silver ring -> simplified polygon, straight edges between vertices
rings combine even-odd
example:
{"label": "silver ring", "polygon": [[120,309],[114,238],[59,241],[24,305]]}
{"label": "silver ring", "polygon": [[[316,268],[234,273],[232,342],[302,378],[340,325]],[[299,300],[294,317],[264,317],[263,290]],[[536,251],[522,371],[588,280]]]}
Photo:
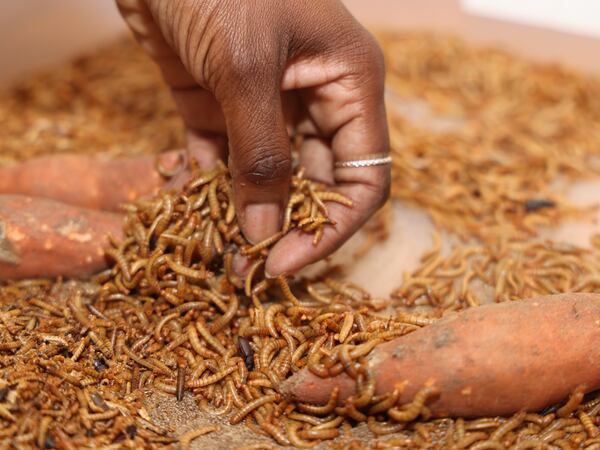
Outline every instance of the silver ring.
{"label": "silver ring", "polygon": [[374,155],[368,159],[352,160],[340,161],[336,161],[334,165],[335,168],[361,168],[375,166],[390,164],[392,161],[392,157],[389,155]]}

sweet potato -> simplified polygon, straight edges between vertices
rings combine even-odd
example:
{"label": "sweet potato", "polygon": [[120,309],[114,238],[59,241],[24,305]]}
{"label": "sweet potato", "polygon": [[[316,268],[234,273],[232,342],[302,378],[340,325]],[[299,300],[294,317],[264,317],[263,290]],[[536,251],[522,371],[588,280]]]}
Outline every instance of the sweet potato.
{"label": "sweet potato", "polygon": [[[156,169],[156,155],[145,155],[112,159],[107,157],[70,154],[59,154],[32,159],[13,165],[0,168],[0,194],[16,194],[55,199],[73,205],[89,208],[117,211],[121,204],[132,201],[141,196],[153,194],[165,184],[166,180]],[[171,151],[160,155],[160,164],[167,170],[176,169],[181,163],[182,151]]]}
{"label": "sweet potato", "polygon": [[68,205],[51,200],[15,195],[0,195],[0,279],[6,279],[61,276],[70,277],[79,277],[86,276],[98,271],[107,265],[103,249],[107,243],[107,235],[111,234],[118,239],[122,239],[122,216],[114,213],[86,209]]}
{"label": "sweet potato", "polygon": [[[441,393],[428,404],[434,416],[481,416],[508,415],[520,410],[535,411],[563,400],[579,386],[584,385],[588,391],[600,387],[600,294],[563,294],[535,298],[522,301],[489,305],[467,310],[440,320],[434,324],[378,346],[368,357],[368,364],[376,375],[376,392],[380,394],[390,392],[395,388],[403,388],[400,403],[410,401],[417,391],[425,385],[431,385]],[[340,387],[340,402],[354,393],[354,381],[345,374],[329,379],[321,379],[304,368],[283,384],[283,392],[289,397],[312,403],[325,403],[334,387]]]}

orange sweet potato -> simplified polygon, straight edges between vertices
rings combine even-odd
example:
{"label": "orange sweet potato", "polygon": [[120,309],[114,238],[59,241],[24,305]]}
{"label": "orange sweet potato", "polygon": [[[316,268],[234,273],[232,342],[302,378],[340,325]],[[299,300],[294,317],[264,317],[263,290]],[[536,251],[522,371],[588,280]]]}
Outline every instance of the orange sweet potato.
{"label": "orange sweet potato", "polygon": [[17,195],[0,195],[0,279],[8,279],[63,276],[68,277],[82,277],[95,273],[107,265],[103,249],[107,244],[107,236],[111,234],[118,239],[122,239],[122,216],[115,213],[91,210],[68,205],[51,200]]}
{"label": "orange sweet potato", "polygon": [[[89,208],[115,211],[124,203],[130,202],[141,196],[150,195],[165,185],[166,179],[156,170],[156,155],[145,155],[112,159],[100,156],[92,156],[72,154],[57,154],[33,159],[9,166],[0,167],[0,194],[16,194],[55,199],[73,205]],[[167,170],[177,169],[182,163],[182,151],[170,151],[160,155],[160,165]]]}
{"label": "orange sweet potato", "polygon": [[[417,391],[427,384],[434,387],[441,393],[427,405],[435,416],[482,416],[507,415],[522,410],[535,411],[563,400],[579,386],[583,385],[589,391],[600,387],[600,294],[563,294],[535,298],[516,302],[488,305],[468,310],[440,320],[434,324],[378,346],[368,357],[368,364],[376,375],[376,392],[380,394],[390,392],[395,388],[403,388],[400,403],[410,401]],[[340,389],[340,402],[354,393],[354,381],[345,374],[329,379],[321,379],[304,368],[284,383],[283,391],[289,397],[312,403],[326,403],[332,389],[337,385]]]}

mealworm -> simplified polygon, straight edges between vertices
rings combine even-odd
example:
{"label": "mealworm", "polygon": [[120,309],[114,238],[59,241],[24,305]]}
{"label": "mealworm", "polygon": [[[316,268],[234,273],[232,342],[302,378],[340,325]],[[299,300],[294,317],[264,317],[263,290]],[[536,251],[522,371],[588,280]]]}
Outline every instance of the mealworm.
{"label": "mealworm", "polygon": [[194,367],[194,368],[189,378],[192,380],[200,379],[199,378],[208,368],[208,360],[204,360]]}
{"label": "mealworm", "polygon": [[180,357],[182,357],[187,361],[187,365],[192,368],[196,366],[197,364],[196,358],[192,352],[188,349],[184,347],[178,347],[175,353]]}
{"label": "mealworm", "polygon": [[260,304],[260,301],[258,300],[258,296],[264,292],[271,286],[273,280],[265,279],[258,283],[254,286],[251,293],[253,301],[256,304]]}
{"label": "mealworm", "polygon": [[287,418],[293,420],[310,424],[314,426],[318,425],[322,423],[322,419],[309,415],[298,413],[291,413],[287,415]]}
{"label": "mealworm", "polygon": [[370,404],[374,395],[375,391],[375,377],[371,375],[371,371],[367,368],[365,368],[363,373],[359,374],[356,380],[357,388],[357,395],[353,402],[353,406],[360,408],[364,407]]}
{"label": "mealworm", "polygon": [[224,378],[228,375],[237,370],[237,366],[233,366],[225,368],[221,371],[209,376],[196,380],[188,381],[186,385],[189,389],[194,389],[211,385],[219,381]]}
{"label": "mealworm", "polygon": [[161,258],[165,259],[161,251],[155,250],[149,258],[145,268],[145,279],[149,286],[156,292],[160,292],[161,289],[155,274],[155,270],[154,269],[160,257]]}
{"label": "mealworm", "polygon": [[88,333],[89,338],[106,358],[112,359],[113,355],[109,342],[97,335],[94,331],[90,330]]}
{"label": "mealworm", "polygon": [[250,256],[256,254],[262,250],[267,248],[277,241],[284,235],[282,231],[276,233],[270,237],[251,247],[242,249],[240,253],[244,256]]}
{"label": "mealworm", "polygon": [[[91,328],[91,323],[82,310],[73,301],[67,303],[68,306],[72,313],[74,318],[80,323],[82,327],[87,328]],[[78,298],[80,301],[80,293],[78,293]]]}
{"label": "mealworm", "polygon": [[220,206],[219,202],[217,198],[217,188],[220,178],[216,177],[209,183],[208,198],[210,210],[210,215],[211,219],[215,220],[219,218],[221,214],[220,210]]}
{"label": "mealworm", "polygon": [[16,422],[17,420],[13,414],[8,410],[6,406],[0,404],[0,417],[1,417],[6,420],[12,422]]}
{"label": "mealworm", "polygon": [[339,387],[334,387],[331,392],[330,396],[326,404],[320,406],[303,403],[298,403],[298,408],[302,411],[313,415],[320,416],[324,416],[333,412],[337,404],[338,397],[339,393]]}
{"label": "mealworm", "polygon": [[412,402],[404,406],[400,410],[396,407],[392,408],[387,412],[389,416],[396,421],[401,422],[409,422],[415,420],[421,413],[426,401],[438,391],[430,387],[426,387],[417,392],[412,401]]}
{"label": "mealworm", "polygon": [[591,417],[583,411],[579,411],[578,416],[586,432],[590,438],[594,438],[598,437],[599,433],[598,428],[595,426]]}
{"label": "mealworm", "polygon": [[346,419],[342,416],[338,416],[330,420],[325,421],[317,425],[312,428],[314,430],[320,430],[324,429],[337,428]]}
{"label": "mealworm", "polygon": [[585,394],[585,386],[581,385],[576,387],[576,388],[570,396],[566,404],[557,410],[557,417],[564,418],[570,416],[573,411],[579,406]]}
{"label": "mealworm", "polygon": [[191,192],[203,185],[202,193],[206,187],[206,189],[208,194],[208,186],[203,186],[210,183],[218,176],[222,173],[222,168],[217,168],[195,178],[188,183],[185,188],[187,192]]}
{"label": "mealworm", "polygon": [[296,344],[293,337],[288,333],[284,331],[281,333],[287,344],[289,360],[290,366],[292,362],[291,358],[294,353],[296,349]]}
{"label": "mealworm", "polygon": [[290,442],[283,432],[275,425],[266,421],[261,421],[259,424],[260,428],[267,432],[267,433],[281,445],[285,446],[290,445]]}
{"label": "mealworm", "polygon": [[194,280],[204,280],[210,277],[208,273],[203,266],[201,270],[193,269],[182,265],[174,261],[173,261],[171,257],[166,257],[165,261],[172,271],[185,277]]}
{"label": "mealworm", "polygon": [[235,414],[230,418],[230,424],[234,425],[240,422],[249,414],[263,405],[279,400],[280,397],[279,394],[273,394],[271,395],[263,396],[247,404],[242,408]]}
{"label": "mealworm", "polygon": [[346,285],[336,280],[329,278],[325,278],[325,284],[329,287],[335,292],[343,296],[345,296],[359,303],[368,298],[364,292],[357,292]]}
{"label": "mealworm", "polygon": [[195,324],[197,330],[202,336],[209,345],[210,345],[222,355],[226,355],[227,351],[223,346],[209,331],[201,322],[197,321]]}
{"label": "mealworm", "polygon": [[[548,433],[544,433],[540,438],[540,441],[543,442],[548,443],[552,442],[557,439],[564,437],[567,433],[566,428],[568,428],[569,427],[565,427],[565,429],[559,430],[555,430]],[[580,430],[573,430],[576,431],[582,431]]]}
{"label": "mealworm", "polygon": [[61,448],[65,450],[78,450],[73,444],[71,440],[59,426],[54,429],[54,433],[57,439],[57,448]]}
{"label": "mealworm", "polygon": [[274,362],[273,367],[273,372],[280,378],[284,379],[291,367],[291,354],[288,347],[285,347],[279,354]]}
{"label": "mealworm", "polygon": [[255,380],[251,380],[248,382],[248,386],[263,387],[270,388],[268,389],[273,389],[273,382],[268,379],[253,379]]}
{"label": "mealworm", "polygon": [[323,228],[320,228],[316,230],[313,238],[313,246],[316,246],[321,240],[323,236],[324,232]]}
{"label": "mealworm", "polygon": [[357,359],[361,357],[365,356],[377,345],[381,343],[381,339],[375,338],[363,344],[356,346],[350,351],[350,355],[351,359]]}
{"label": "mealworm", "polygon": [[421,327],[429,325],[435,322],[436,319],[415,315],[409,314],[402,312],[398,312],[396,315],[396,320],[400,321],[400,322],[419,326]]}
{"label": "mealworm", "polygon": [[279,285],[285,298],[293,304],[295,305],[299,305],[300,303],[299,301],[292,292],[291,289],[284,276],[278,276],[277,278],[277,282]]}
{"label": "mealworm", "polygon": [[12,350],[20,348],[23,344],[19,341],[9,341],[11,342],[6,342],[0,343],[0,351]]}
{"label": "mealworm", "polygon": [[225,247],[221,234],[217,227],[213,227],[212,240],[212,244],[217,254],[220,255],[224,253]]}
{"label": "mealworm", "polygon": [[303,201],[305,197],[303,193],[293,193],[290,197],[284,213],[283,227],[282,228],[283,233],[287,233],[289,231],[291,223],[291,216],[293,208],[295,205]]}
{"label": "mealworm", "polygon": [[333,439],[339,436],[339,430],[336,428],[320,429],[316,429],[313,427],[312,429],[308,429],[298,432],[299,436],[305,439],[318,440],[326,440]]}
{"label": "mealworm", "polygon": [[311,345],[309,341],[305,341],[298,346],[292,355],[292,364],[295,364],[301,359],[308,348]]}
{"label": "mealworm", "polygon": [[514,429],[520,425],[523,421],[525,417],[526,413],[524,412],[519,412],[500,426],[490,434],[489,439],[491,441],[500,441],[504,436],[508,432]]}
{"label": "mealworm", "polygon": [[327,334],[318,338],[312,345],[308,353],[307,358],[307,366],[310,371],[316,375],[320,377],[325,378],[329,376],[329,371],[324,365],[319,363],[320,359],[322,355],[319,350],[327,338]]}
{"label": "mealworm", "polygon": [[160,389],[159,390],[169,394],[176,395],[177,391],[177,387],[174,385],[154,380],[153,384],[155,388]]}
{"label": "mealworm", "polygon": [[335,409],[335,412],[340,415],[344,415],[349,417],[358,422],[363,422],[367,420],[367,416],[361,412],[355,407],[354,402],[354,397],[348,397],[345,402],[343,407],[339,407]]}
{"label": "mealworm", "polygon": [[211,324],[210,328],[210,332],[213,333],[220,331],[223,328],[234,318],[238,310],[239,304],[238,298],[235,294],[231,294],[229,304],[227,309],[224,314],[220,316]]}
{"label": "mealworm", "polygon": [[482,419],[478,419],[470,421],[465,424],[465,430],[469,431],[474,430],[478,430],[498,427],[502,422],[497,418],[484,418]]}
{"label": "mealworm", "polygon": [[341,194],[334,192],[319,191],[314,193],[316,197],[324,201],[330,201],[342,204],[343,205],[349,207],[353,207],[353,201],[347,197]]}
{"label": "mealworm", "polygon": [[14,438],[14,443],[26,443],[35,439],[35,436],[33,432],[28,433],[19,435]]}
{"label": "mealworm", "polygon": [[30,299],[29,303],[39,307],[59,317],[64,317],[63,313],[60,309],[55,306],[43,301],[44,300],[38,299]]}
{"label": "mealworm", "polygon": [[338,341],[341,343],[344,343],[348,337],[350,332],[351,332],[354,321],[354,312],[345,312],[344,315],[344,319],[342,323],[338,337]]}
{"label": "mealworm", "polygon": [[317,301],[318,301],[325,304],[329,304],[333,301],[318,291],[314,285],[308,284],[306,288],[310,296]]}
{"label": "mealworm", "polygon": [[504,445],[500,443],[495,441],[487,440],[488,441],[483,441],[476,444],[474,444],[470,446],[470,450],[504,450],[505,446]]}
{"label": "mealworm", "polygon": [[561,448],[561,450],[572,450],[573,448],[566,439],[559,439],[554,441],[553,440],[553,444]]}
{"label": "mealworm", "polygon": [[161,332],[166,323],[178,317],[179,316],[179,312],[174,312],[165,316],[158,322],[154,331],[154,337],[157,342],[163,341],[162,340]]}
{"label": "mealworm", "polygon": [[213,303],[223,312],[227,311],[227,307],[220,297],[215,294],[211,291],[206,289],[198,290],[195,289],[197,288],[192,288],[193,291],[198,293],[199,296],[204,297],[211,301]]}
{"label": "mealworm", "polygon": [[102,413],[95,413],[91,414],[87,413],[85,415],[86,419],[92,422],[106,420],[111,419],[119,415],[119,411],[117,409],[113,409]]}
{"label": "mealworm", "polygon": [[182,450],[186,450],[190,448],[190,443],[195,439],[201,436],[214,432],[220,431],[221,427],[217,425],[207,425],[209,426],[204,426],[191,431],[185,433],[179,437],[179,442],[182,448]]}
{"label": "mealworm", "polygon": [[131,280],[131,275],[128,264],[126,260],[124,255],[116,249],[110,248],[105,248],[105,254],[112,258],[117,264],[126,280]]}
{"label": "mealworm", "polygon": [[340,345],[338,352],[338,356],[343,367],[346,372],[351,378],[356,379],[358,375],[358,372],[355,364],[349,352],[349,345]]}
{"label": "mealworm", "polygon": [[228,390],[232,397],[233,402],[237,408],[242,408],[246,403],[240,396],[237,389],[235,387],[234,383],[232,379],[227,379],[226,384],[226,386]]}
{"label": "mealworm", "polygon": [[265,324],[270,333],[273,338],[279,338],[279,333],[278,333],[274,323],[274,318],[276,314],[284,310],[284,306],[280,304],[271,304],[267,309],[265,315]]}
{"label": "mealworm", "polygon": [[370,414],[367,420],[367,425],[369,429],[373,434],[378,435],[384,435],[389,434],[396,433],[404,429],[405,425],[404,423],[399,423],[379,422]]}
{"label": "mealworm", "polygon": [[288,439],[289,439],[290,444],[298,448],[311,448],[318,444],[316,442],[312,442],[306,441],[299,437],[297,433],[298,430],[302,425],[296,422],[289,421],[285,424]]}
{"label": "mealworm", "polygon": [[171,375],[170,371],[156,365],[135,355],[130,349],[125,346],[124,345],[123,349],[127,356],[135,362],[140,365],[152,371],[155,371],[167,376]]}
{"label": "mealworm", "polygon": [[233,263],[234,257],[234,253],[230,252],[225,252],[223,259],[223,265],[226,277],[229,282],[230,283],[237,288],[245,287],[245,282],[234,272]]}
{"label": "mealworm", "polygon": [[38,430],[38,434],[36,442],[38,447],[45,448],[46,446],[47,433],[51,423],[52,423],[53,418],[49,416],[43,416],[40,423]]}
{"label": "mealworm", "polygon": [[234,450],[275,450],[273,446],[268,443],[256,443],[258,444],[253,444],[240,447],[238,447]]}
{"label": "mealworm", "polygon": [[273,340],[269,340],[266,344],[264,344],[260,351],[259,362],[260,360],[260,367],[265,370],[268,369],[272,354],[275,351],[280,348],[279,342]]}
{"label": "mealworm", "polygon": [[[186,245],[190,242],[189,241],[186,237],[183,237],[179,235],[171,234],[167,232],[166,232],[161,235],[160,239],[164,239],[180,245]],[[141,261],[145,261],[144,267],[147,264],[148,260],[141,260],[135,262],[138,263]],[[136,270],[133,270],[133,264],[132,267],[131,271],[133,274]]]}
{"label": "mealworm", "polygon": [[[165,348],[165,350],[170,351],[171,351],[188,341],[189,337],[189,330],[188,328],[188,333],[177,336],[177,338],[170,342]],[[193,327],[188,327],[191,328]],[[197,333],[196,336],[197,338]]]}

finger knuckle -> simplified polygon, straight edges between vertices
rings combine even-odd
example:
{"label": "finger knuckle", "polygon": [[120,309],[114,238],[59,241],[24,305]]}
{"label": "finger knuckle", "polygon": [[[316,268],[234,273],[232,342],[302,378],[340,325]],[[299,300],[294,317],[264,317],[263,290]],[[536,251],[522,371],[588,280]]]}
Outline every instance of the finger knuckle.
{"label": "finger knuckle", "polygon": [[258,185],[273,185],[282,183],[288,180],[291,175],[292,167],[291,157],[280,151],[274,151],[271,149],[264,149],[249,153],[243,158],[240,170],[239,175],[249,182]]}
{"label": "finger knuckle", "polygon": [[385,176],[381,178],[381,182],[376,186],[374,196],[374,203],[379,210],[382,206],[386,203],[390,197],[391,191],[391,177],[388,171]]}
{"label": "finger knuckle", "polygon": [[256,77],[258,69],[262,68],[261,58],[253,52],[243,52],[232,50],[232,52],[227,69],[229,76],[235,79],[244,80],[252,77]]}
{"label": "finger knuckle", "polygon": [[389,176],[385,178],[382,188],[382,192],[379,206],[383,206],[388,200],[390,198],[391,192],[391,180]]}

